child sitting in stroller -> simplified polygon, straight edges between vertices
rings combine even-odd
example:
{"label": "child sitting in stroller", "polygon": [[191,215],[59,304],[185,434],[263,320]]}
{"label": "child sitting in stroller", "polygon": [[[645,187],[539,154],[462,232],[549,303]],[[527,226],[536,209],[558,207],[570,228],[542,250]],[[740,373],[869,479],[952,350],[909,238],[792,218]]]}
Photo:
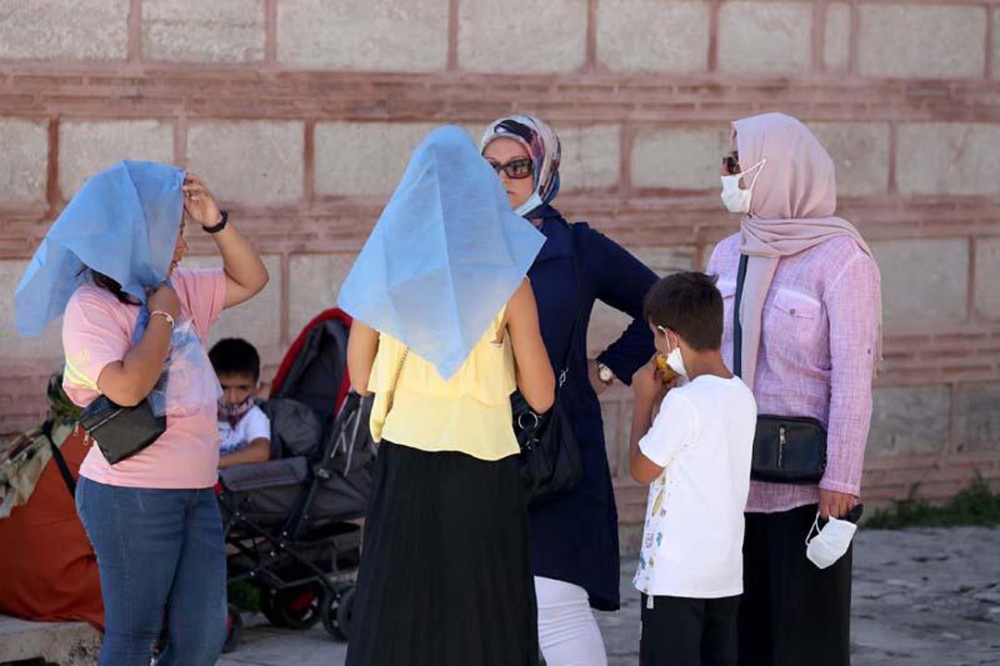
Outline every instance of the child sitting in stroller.
{"label": "child sitting in stroller", "polygon": [[209,357],[223,390],[223,395],[219,401],[218,422],[221,439],[219,468],[225,468],[236,465],[265,462],[270,459],[271,439],[271,430],[269,418],[257,405],[254,399],[259,387],[260,371],[260,357],[253,345],[242,339],[228,338],[220,341],[209,351]]}

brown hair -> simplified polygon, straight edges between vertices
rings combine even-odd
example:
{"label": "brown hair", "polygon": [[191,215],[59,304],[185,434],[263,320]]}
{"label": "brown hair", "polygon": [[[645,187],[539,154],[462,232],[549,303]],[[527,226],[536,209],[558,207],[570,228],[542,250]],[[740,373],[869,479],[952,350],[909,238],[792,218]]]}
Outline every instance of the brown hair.
{"label": "brown hair", "polygon": [[651,324],[675,331],[694,351],[711,351],[721,348],[723,325],[723,299],[716,285],[716,277],[697,272],[681,272],[661,279],[649,290],[644,301],[644,315]]}

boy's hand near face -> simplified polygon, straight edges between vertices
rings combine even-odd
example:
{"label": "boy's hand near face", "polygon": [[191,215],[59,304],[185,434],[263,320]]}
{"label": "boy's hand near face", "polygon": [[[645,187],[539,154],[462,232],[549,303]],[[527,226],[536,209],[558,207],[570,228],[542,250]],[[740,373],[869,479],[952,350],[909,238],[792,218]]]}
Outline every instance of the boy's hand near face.
{"label": "boy's hand near face", "polygon": [[639,449],[638,443],[649,430],[663,400],[666,394],[677,382],[676,376],[670,383],[665,383],[663,375],[654,358],[634,375],[632,385],[635,398],[630,444],[630,469],[633,479],[641,483],[649,483],[662,473],[663,468],[645,457]]}
{"label": "boy's hand near face", "polygon": [[667,392],[678,385],[680,378],[676,373],[671,372],[668,380],[664,375],[662,364],[658,362],[658,355],[634,375],[632,384],[636,403],[650,406],[651,417],[655,418],[659,410],[660,405],[665,397]]}
{"label": "boy's hand near face", "polygon": [[662,376],[654,360],[650,361],[633,375],[632,384],[635,400],[644,404],[653,404],[663,393],[663,386]]}

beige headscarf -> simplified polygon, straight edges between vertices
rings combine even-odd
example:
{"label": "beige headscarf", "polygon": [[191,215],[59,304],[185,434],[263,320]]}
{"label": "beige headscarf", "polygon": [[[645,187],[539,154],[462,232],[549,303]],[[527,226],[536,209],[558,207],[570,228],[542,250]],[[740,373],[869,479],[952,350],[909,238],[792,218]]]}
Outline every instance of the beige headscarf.
{"label": "beige headscarf", "polygon": [[[749,256],[740,309],[742,332],[742,379],[753,389],[760,340],[763,306],[780,259],[797,254],[838,236],[850,236],[871,257],[871,250],[858,231],[851,223],[834,215],[836,208],[835,168],[831,158],[809,129],[797,119],[780,113],[767,113],[733,122],[733,146],[738,151],[740,164],[746,171],[765,158],[766,162],[759,170],[753,187],[750,213],[741,222],[740,252]],[[881,339],[882,317],[880,308],[878,346],[876,359],[881,359]]]}

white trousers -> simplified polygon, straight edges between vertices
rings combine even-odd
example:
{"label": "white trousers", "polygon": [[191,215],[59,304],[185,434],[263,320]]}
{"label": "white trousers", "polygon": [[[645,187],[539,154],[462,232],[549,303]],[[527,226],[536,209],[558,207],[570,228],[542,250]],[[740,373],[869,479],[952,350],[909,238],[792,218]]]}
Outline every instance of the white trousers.
{"label": "white trousers", "polygon": [[534,580],[538,609],[539,644],[547,666],[607,666],[607,656],[601,633],[589,604],[587,592],[581,587],[562,581],[536,576]]}

